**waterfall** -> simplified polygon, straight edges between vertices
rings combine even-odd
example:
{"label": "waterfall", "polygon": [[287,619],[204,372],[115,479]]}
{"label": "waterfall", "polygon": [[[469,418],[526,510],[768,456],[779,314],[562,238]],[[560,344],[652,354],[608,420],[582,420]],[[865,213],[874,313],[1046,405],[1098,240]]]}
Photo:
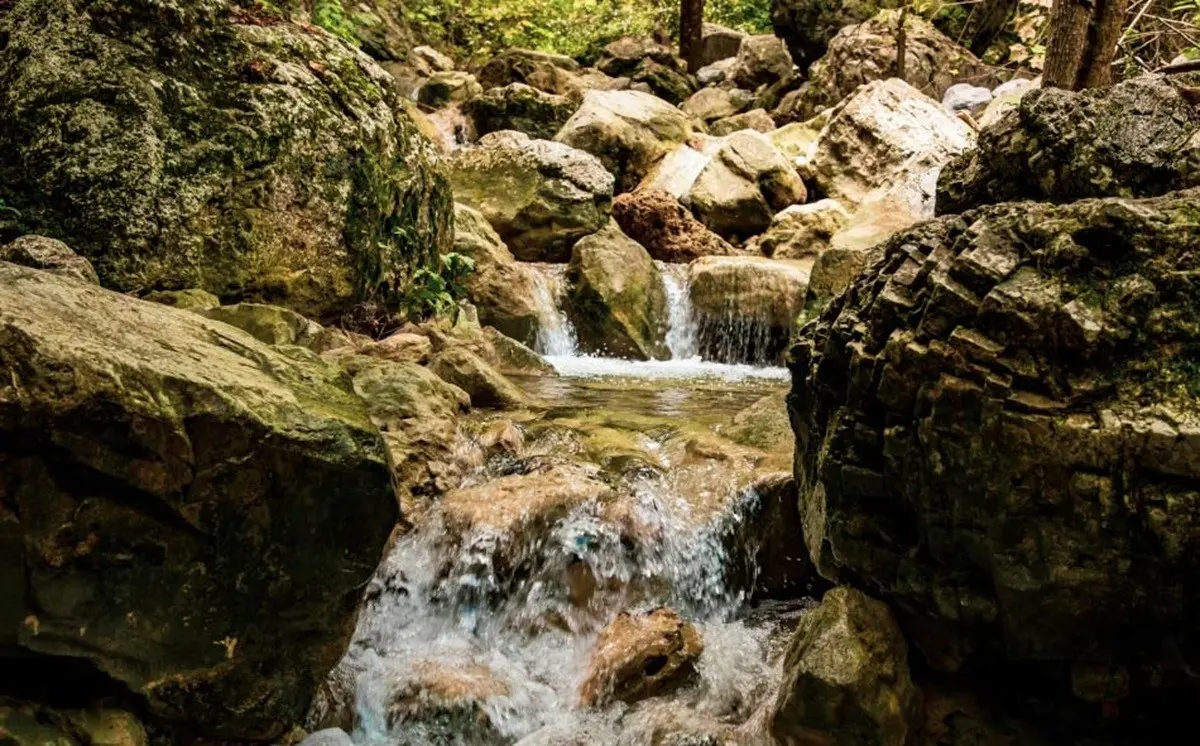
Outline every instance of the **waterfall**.
{"label": "waterfall", "polygon": [[565,297],[566,287],[565,275],[566,265],[553,264],[529,263],[527,266],[534,271],[536,300],[539,311],[539,325],[536,342],[536,351],[540,354],[549,357],[575,357],[579,355],[577,336],[573,325],[565,313],[563,301]]}
{"label": "waterfall", "polygon": [[699,357],[698,326],[691,302],[688,280],[688,267],[684,264],[670,264],[658,263],[661,272],[668,305],[668,314],[666,322],[666,341],[672,360],[691,360]]}

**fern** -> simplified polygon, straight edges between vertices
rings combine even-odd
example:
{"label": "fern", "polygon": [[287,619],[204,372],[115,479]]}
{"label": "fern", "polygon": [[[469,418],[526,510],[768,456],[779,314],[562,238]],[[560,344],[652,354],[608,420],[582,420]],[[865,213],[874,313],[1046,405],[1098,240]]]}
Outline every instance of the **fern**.
{"label": "fern", "polygon": [[357,46],[356,30],[354,25],[347,17],[341,0],[316,0],[313,8],[312,17],[314,24],[326,30],[344,40]]}

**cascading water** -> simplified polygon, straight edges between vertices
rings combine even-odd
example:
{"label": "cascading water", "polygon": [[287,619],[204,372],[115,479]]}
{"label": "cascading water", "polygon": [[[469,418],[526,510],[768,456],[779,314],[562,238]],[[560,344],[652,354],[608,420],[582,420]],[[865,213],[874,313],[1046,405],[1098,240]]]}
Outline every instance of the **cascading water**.
{"label": "cascading water", "polygon": [[564,301],[566,290],[565,271],[567,266],[560,264],[527,264],[534,272],[536,300],[539,311],[539,326],[535,350],[540,354],[549,358],[574,357],[578,355],[578,342],[574,327],[564,310]]}
{"label": "cascading water", "polygon": [[659,262],[658,265],[662,276],[667,299],[668,311],[666,334],[666,341],[672,360],[690,360],[699,358],[699,330],[691,303],[686,264],[671,264]]}

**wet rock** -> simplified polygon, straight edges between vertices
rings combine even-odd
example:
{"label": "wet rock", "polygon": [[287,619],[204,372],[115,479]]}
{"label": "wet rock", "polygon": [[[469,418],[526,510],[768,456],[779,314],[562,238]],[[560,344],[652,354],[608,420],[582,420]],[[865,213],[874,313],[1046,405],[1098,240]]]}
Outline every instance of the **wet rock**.
{"label": "wet rock", "polygon": [[826,54],[831,40],[844,28],[870,19],[883,9],[901,7],[901,0],[865,0],[861,2],[847,3],[836,0],[771,0],[772,21],[775,33],[785,41],[794,61],[803,71]]}
{"label": "wet rock", "polygon": [[[1200,467],[1195,367],[1188,351],[1195,342],[1194,291],[1177,274],[1199,247],[1193,229],[1200,191],[1190,190],[1158,198],[1085,200],[1062,206],[1025,202],[992,206],[923,223],[885,243],[882,254],[816,322],[805,326],[794,349],[792,412],[797,438],[797,471],[807,544],[823,576],[854,575],[902,610],[910,638],[932,666],[953,671],[970,664],[1018,665],[1032,661],[1066,679],[1066,668],[1077,660],[1171,671],[1195,639],[1189,612],[1195,590],[1180,579],[1192,572],[1191,548],[1200,541],[1191,483]],[[1149,550],[1138,537],[1157,537]],[[1156,641],[1174,639],[1169,652]]]}
{"label": "wet rock", "polygon": [[429,367],[437,376],[467,392],[474,407],[510,409],[529,405],[529,399],[519,388],[477,355],[464,348],[456,348],[439,353],[432,358]]}
{"label": "wet rock", "polygon": [[600,633],[591,657],[588,672],[580,689],[580,704],[585,707],[598,707],[615,700],[630,703],[667,692],[694,674],[695,664],[703,650],[703,642],[695,627],[670,609],[658,608],[647,614],[623,612]]}
{"label": "wet rock", "polygon": [[504,130],[514,130],[539,139],[552,139],[578,107],[579,103],[566,96],[550,94],[520,83],[514,83],[502,88],[491,89],[478,98],[468,101],[464,108],[465,114],[471,119],[477,135],[481,136]]}
{"label": "wet rock", "polygon": [[632,359],[662,359],[668,356],[661,325],[666,316],[666,298],[660,274],[651,257],[643,247],[625,235],[615,223],[610,223],[606,229],[577,243],[567,272],[569,313],[574,323],[581,347],[585,351]]}
{"label": "wet rock", "polygon": [[846,225],[850,215],[837,200],[827,198],[808,204],[791,206],[775,215],[767,232],[762,237],[759,244],[764,254],[777,259],[799,259],[818,256],[828,249],[833,236]]}
{"label": "wet rock", "polygon": [[35,704],[5,699],[0,702],[0,738],[12,746],[146,746],[148,740],[144,727],[135,716],[126,711],[113,709],[77,710],[51,710]]}
{"label": "wet rock", "polygon": [[[793,120],[801,121],[841,102],[861,85],[892,78],[896,59],[897,11],[886,11],[863,23],[843,29],[831,42],[827,54],[810,69],[809,78],[792,109]],[[922,93],[939,101],[952,84],[967,81],[975,85],[993,85],[999,82],[994,71],[918,15],[908,14],[904,81]]]}
{"label": "wet rock", "polygon": [[734,257],[703,257],[690,264],[689,271],[692,305],[700,319],[702,352],[705,358],[727,361],[776,361],[790,334],[793,323],[802,306],[809,277],[810,263],[767,259],[762,257],[738,256]]}
{"label": "wet rock", "polygon": [[514,83],[521,83],[552,94],[565,95],[571,93],[574,82],[574,75],[580,68],[577,62],[567,56],[524,49],[514,48],[503,51],[483,66],[478,75],[480,83],[486,88],[501,88]]}
{"label": "wet rock", "polygon": [[84,676],[70,693],[83,699],[125,687],[144,702],[145,711],[161,728],[219,740],[271,740],[298,721],[317,684],[343,654],[355,624],[354,599],[372,571],[399,512],[383,440],[341,372],[316,358],[285,355],[227,324],[10,264],[0,264],[0,381],[0,442],[5,444],[0,470],[9,509],[0,532],[0,556],[14,558],[20,573],[0,573],[2,657],[33,655],[103,671],[109,683],[95,686]]}
{"label": "wet rock", "polygon": [[474,259],[475,267],[464,282],[468,299],[477,307],[480,323],[494,327],[521,342],[532,343],[536,338],[540,315],[533,272],[517,261],[481,213],[458,203],[455,207],[455,252]]}
{"label": "wet rock", "polygon": [[524,436],[520,429],[512,422],[508,420],[498,420],[491,423],[478,434],[478,444],[490,455],[503,454],[509,456],[516,456],[524,444]]}
{"label": "wet rock", "polygon": [[651,95],[635,91],[588,91],[581,107],[564,126],[554,140],[597,156],[616,180],[616,189],[618,193],[632,190],[656,163],[691,136],[692,127],[686,115],[666,102]]}
{"label": "wet rock", "polygon": [[812,742],[879,744],[886,746],[903,746],[914,741],[921,708],[921,697],[909,675],[906,644],[886,605],[849,588],[836,588],[826,593],[820,605],[801,616],[784,661],[784,677],[769,720],[769,731],[781,744],[800,744]]}
{"label": "wet rock", "polygon": [[27,235],[20,237],[6,245],[0,247],[0,260],[49,272],[61,276],[92,284],[99,285],[99,279],[93,266],[87,259],[76,254],[71,248],[61,241],[40,236]]}
{"label": "wet rock", "polygon": [[686,113],[707,123],[731,116],[745,110],[753,99],[753,94],[749,91],[742,89],[704,88],[693,95],[679,107]]}
{"label": "wet rock", "polygon": [[353,746],[353,743],[348,734],[340,728],[329,728],[309,734],[304,740],[300,742],[299,746]]}
{"label": "wet rock", "polygon": [[1064,202],[1091,197],[1118,196],[1153,196],[1200,184],[1200,109],[1185,99],[1178,88],[1160,76],[1142,76],[1108,88],[1075,93],[1052,88],[1030,91],[1020,101],[1019,106],[980,134],[978,147],[961,155],[945,168],[937,188],[937,213],[956,213],[982,205],[1024,199]]}
{"label": "wet rock", "polygon": [[462,103],[477,97],[483,93],[483,88],[471,73],[452,71],[438,72],[425,81],[416,94],[419,103],[434,109],[441,108],[453,103]]}
{"label": "wet rock", "polygon": [[743,32],[712,23],[704,23],[702,29],[702,37],[701,62],[702,66],[708,66],[723,60],[736,57],[743,41],[748,36]]}
{"label": "wet rock", "polygon": [[768,85],[790,75],[792,71],[793,62],[783,40],[771,34],[746,37],[741,44],[730,77],[738,85],[751,90],[763,85]]}
{"label": "wet rock", "polygon": [[[814,588],[823,587],[823,581],[817,576],[804,545],[803,527],[797,497],[797,486],[793,476],[786,471],[761,476],[749,487],[755,499],[737,532],[739,549],[752,560],[750,577],[744,586],[760,598],[796,597],[814,594]],[[734,425],[745,433],[752,433],[750,441],[763,443],[773,449],[793,445],[794,440],[779,431],[779,411],[786,413],[786,406],[781,396],[770,396],[743,412],[746,417],[763,416],[766,421],[755,424],[745,421]]]}
{"label": "wet rock", "polygon": [[493,743],[503,739],[484,706],[490,700],[511,695],[510,687],[487,666],[475,663],[457,663],[429,660],[414,663],[404,680],[393,687],[387,714],[390,727],[419,735],[425,743]]}
{"label": "wet rock", "polygon": [[145,296],[144,300],[184,310],[199,311],[206,311],[220,306],[220,299],[208,292],[200,289],[188,289],[175,291],[156,291]]}
{"label": "wet rock", "polygon": [[[22,0],[11,3],[0,19],[0,35],[7,40],[0,70],[7,98],[0,112],[0,171],[7,204],[20,211],[22,230],[60,238],[92,262],[105,285],[124,291],[191,287],[227,296],[282,304],[318,320],[341,312],[385,283],[403,283],[405,271],[434,263],[450,241],[450,191],[431,147],[414,129],[392,88],[392,78],[364,54],[333,36],[287,22],[263,24],[233,10],[230,0],[213,0],[165,11],[159,2],[93,4],[79,0]],[[185,49],[204,49],[205,65],[175,65]]]}
{"label": "wet rock", "polygon": [[482,213],[516,257],[524,261],[566,261],[575,242],[601,228],[607,220],[613,193],[613,178],[594,156],[557,142],[532,139],[518,132],[499,132],[483,137],[476,146],[456,151],[448,161],[451,180],[458,200]]}
{"label": "wet rock", "polygon": [[806,189],[795,169],[775,148],[769,138],[759,132],[743,131],[732,134],[723,142],[716,156],[702,170],[686,196],[697,217],[710,229],[725,238],[754,236],[766,230],[775,212],[806,199]]}
{"label": "wet rock", "polygon": [[974,144],[974,133],[969,127],[934,101],[897,78],[867,84],[831,112],[803,170],[825,196],[836,199],[852,212],[865,203],[902,188],[915,192],[912,221],[933,215],[933,192],[923,182],[935,183],[941,167]]}
{"label": "wet rock", "polygon": [[776,128],[775,122],[764,109],[759,108],[743,113],[721,119],[713,123],[710,127],[711,134],[720,137],[744,130],[751,130],[763,133],[772,133]]}
{"label": "wet rock", "polygon": [[489,326],[482,329],[482,335],[490,347],[491,351],[484,350],[483,357],[503,375],[532,376],[553,376],[557,374],[553,366],[531,348],[502,333],[494,327]]}
{"label": "wet rock", "polygon": [[229,306],[221,306],[198,312],[207,318],[227,324],[246,332],[264,344],[275,346],[290,345],[309,347],[325,332],[320,325],[287,308],[253,303],[242,303]]}
{"label": "wet rock", "polygon": [[722,238],[710,231],[669,193],[660,189],[645,188],[619,196],[613,203],[612,216],[624,233],[642,245],[655,260],[685,263],[702,256],[736,254],[736,250]]}
{"label": "wet rock", "polygon": [[942,98],[942,105],[953,113],[964,112],[977,117],[992,101],[993,95],[990,89],[965,83],[958,83],[947,88]]}
{"label": "wet rock", "polygon": [[392,334],[382,340],[365,344],[355,350],[357,354],[399,363],[424,364],[428,359],[433,349],[432,342],[425,335],[401,331]]}

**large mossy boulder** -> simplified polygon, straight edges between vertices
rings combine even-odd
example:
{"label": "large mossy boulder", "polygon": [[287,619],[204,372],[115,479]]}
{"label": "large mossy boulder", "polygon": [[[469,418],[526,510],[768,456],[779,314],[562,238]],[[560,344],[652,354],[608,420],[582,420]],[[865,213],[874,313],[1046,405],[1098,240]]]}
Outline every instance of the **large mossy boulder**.
{"label": "large mossy boulder", "polygon": [[481,136],[504,130],[514,130],[539,139],[552,139],[578,107],[578,102],[569,97],[551,94],[521,83],[514,83],[504,87],[491,89],[479,97],[468,101],[464,106],[464,112],[471,120],[477,135]]}
{"label": "large mossy boulder", "polygon": [[631,191],[650,172],[651,168],[691,136],[693,128],[686,114],[660,98],[638,91],[609,91],[593,90],[585,94],[582,106],[565,124],[554,140],[597,156],[615,178],[617,193]]}
{"label": "large mossy boulder", "polygon": [[598,230],[607,222],[613,194],[613,178],[594,156],[558,142],[533,139],[516,131],[504,131],[485,136],[475,147],[458,150],[449,161],[450,175],[458,201],[481,212],[517,258],[523,261],[563,262],[568,260],[575,241]]}
{"label": "large mossy boulder", "polygon": [[389,76],[365,55],[319,29],[241,10],[229,2],[16,0],[0,14],[0,190],[0,200],[21,214],[8,232],[35,233],[63,240],[93,262],[104,285],[122,290],[202,288],[224,297],[268,299],[315,317],[325,317],[404,279],[414,267],[433,263],[450,242],[451,195],[428,144],[418,135],[392,91]]}
{"label": "large mossy boulder", "polygon": [[[861,85],[894,77],[897,54],[896,34],[899,18],[898,11],[886,11],[857,25],[844,28],[831,41],[827,52],[809,71],[808,81],[777,114],[779,121],[804,121],[824,109],[836,105]],[[988,86],[1002,82],[995,71],[918,15],[908,14],[906,23],[905,82],[940,102],[946,90],[956,83],[963,82]]]}
{"label": "large mossy boulder", "polygon": [[1063,206],[1025,202],[991,206],[926,222],[892,238],[872,265],[813,322],[804,327],[792,352],[793,389],[788,403],[797,437],[797,477],[808,548],[822,575],[863,582],[896,609],[911,639],[933,667],[954,670],[970,664],[1032,664],[1065,679],[1069,665],[1127,666],[1133,681],[1175,681],[1173,671],[1195,670],[1200,642],[1194,621],[1200,566],[1200,350],[1200,286],[1192,279],[1200,244],[1200,189],[1153,198],[1084,200]]}
{"label": "large mossy boulder", "polygon": [[645,248],[625,235],[614,221],[602,231],[579,242],[576,246],[567,271],[568,289],[568,310],[576,329],[581,348],[586,352],[640,360],[667,358],[663,325],[666,315],[666,296],[660,272]]}
{"label": "large mossy boulder", "polygon": [[317,686],[346,650],[362,590],[400,513],[383,440],[341,371],[300,348],[273,348],[230,326],[193,313],[131,298],[40,271],[0,264],[0,480],[3,487],[0,542],[0,669],[17,672],[33,658],[40,661],[39,676],[57,670],[54,692],[74,702],[102,701],[120,691],[158,731],[209,741],[272,741],[301,719]]}
{"label": "large mossy boulder", "polygon": [[892,746],[918,743],[915,732],[920,722],[921,696],[910,677],[905,640],[886,605],[851,588],[831,589],[817,606],[802,615],[783,662],[784,677],[768,717],[770,734],[781,744],[796,746],[815,743]]}
{"label": "large mossy boulder", "polygon": [[947,215],[991,203],[1026,199],[1062,202],[1091,197],[1121,196],[1146,197],[1200,185],[1200,108],[1184,97],[1181,89],[1162,76],[1141,76],[1107,89],[1093,89],[1078,93],[1052,88],[1033,90],[1023,96],[1014,110],[980,133],[977,147],[962,154],[944,169],[937,187],[937,213]]}

